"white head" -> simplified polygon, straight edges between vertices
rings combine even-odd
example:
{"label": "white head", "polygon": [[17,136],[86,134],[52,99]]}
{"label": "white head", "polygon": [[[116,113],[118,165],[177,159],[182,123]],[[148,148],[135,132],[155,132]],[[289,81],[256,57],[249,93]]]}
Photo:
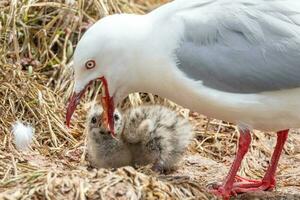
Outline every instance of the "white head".
{"label": "white head", "polygon": [[139,41],[139,34],[132,34],[132,32],[140,29],[139,24],[141,16],[133,15],[121,14],[123,15],[114,15],[103,18],[91,27],[84,35],[79,42],[74,54],[74,62],[75,82],[74,93],[70,100],[66,117],[67,125],[69,126],[70,119],[86,89],[93,81],[98,79],[102,80],[104,88],[104,95],[102,103],[108,120],[108,127],[113,133],[114,125],[113,115],[114,109],[114,105],[128,94],[130,90],[128,81],[130,81],[134,70],[130,70],[134,62],[134,52],[137,48],[133,48]]}

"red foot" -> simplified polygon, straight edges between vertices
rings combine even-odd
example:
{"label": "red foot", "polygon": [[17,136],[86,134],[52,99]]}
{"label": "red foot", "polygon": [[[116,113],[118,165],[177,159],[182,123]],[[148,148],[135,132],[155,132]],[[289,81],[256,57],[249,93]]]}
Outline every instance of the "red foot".
{"label": "red foot", "polygon": [[269,181],[264,181],[252,180],[248,179],[238,176],[236,176],[236,179],[238,181],[234,183],[232,188],[231,191],[228,187],[227,189],[221,184],[216,184],[212,186],[214,188],[210,191],[213,193],[218,196],[222,196],[224,200],[229,200],[231,195],[237,196],[236,195],[238,194],[248,192],[263,191],[272,190],[275,186],[275,180]]}
{"label": "red foot", "polygon": [[223,198],[223,200],[229,200],[231,195],[231,191],[226,190],[223,186],[219,185],[220,186],[215,185],[211,187],[213,187],[214,188],[210,190],[210,192],[217,196],[219,196]]}
{"label": "red foot", "polygon": [[234,183],[233,187],[231,192],[234,194],[244,193],[248,192],[265,191],[272,190],[275,186],[275,181],[255,181],[249,180],[251,181],[246,181],[238,182]]}

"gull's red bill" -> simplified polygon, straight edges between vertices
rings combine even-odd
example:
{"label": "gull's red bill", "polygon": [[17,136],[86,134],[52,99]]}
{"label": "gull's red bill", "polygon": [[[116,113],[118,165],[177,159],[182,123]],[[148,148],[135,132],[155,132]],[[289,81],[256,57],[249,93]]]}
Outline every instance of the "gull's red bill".
{"label": "gull's red bill", "polygon": [[80,102],[81,97],[83,96],[85,92],[87,87],[85,88],[81,91],[78,93],[76,93],[74,92],[69,101],[68,108],[67,106],[66,120],[66,124],[69,128],[70,126],[70,124],[71,118],[75,111],[77,106]]}
{"label": "gull's red bill", "polygon": [[110,130],[113,136],[115,136],[114,129],[114,116],[113,118],[114,110],[114,104],[113,97],[110,97],[109,91],[108,89],[108,85],[106,80],[103,76],[103,78],[101,78],[103,85],[104,90],[104,94],[102,97],[102,104],[104,111],[104,122],[109,130]]}
{"label": "gull's red bill", "polygon": [[[113,136],[115,136],[114,129],[114,120],[113,116],[114,112],[114,104],[113,97],[110,97],[109,93],[108,86],[106,79],[104,77],[100,77],[102,78],[98,78],[102,81],[103,85],[104,94],[102,97],[102,104],[104,111],[104,113],[103,120],[105,124],[110,131]],[[76,108],[80,102],[80,100],[89,86],[94,82],[92,80],[83,90],[78,93],[74,92],[69,101],[68,108],[67,106],[66,120],[66,124],[69,128],[70,127],[70,123],[72,116],[75,112]]]}

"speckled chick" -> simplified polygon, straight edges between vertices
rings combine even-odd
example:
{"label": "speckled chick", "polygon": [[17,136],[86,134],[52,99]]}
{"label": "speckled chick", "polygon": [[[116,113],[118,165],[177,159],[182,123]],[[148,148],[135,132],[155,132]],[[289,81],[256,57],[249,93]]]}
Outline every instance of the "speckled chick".
{"label": "speckled chick", "polygon": [[154,170],[164,172],[174,169],[182,157],[186,148],[193,138],[193,133],[189,120],[177,115],[177,113],[163,106],[140,106],[140,107],[129,109],[122,115],[122,123],[118,123],[124,127],[117,129],[122,130],[122,140],[127,143],[131,151],[134,164],[143,165],[153,163]]}
{"label": "speckled chick", "polygon": [[91,165],[92,166],[98,168],[115,168],[130,165],[132,165],[132,159],[130,150],[126,144],[120,139],[120,135],[121,131],[117,127],[121,128],[122,126],[120,123],[122,122],[120,113],[116,110],[114,115],[116,126],[116,138],[112,137],[109,131],[102,126],[102,122],[101,117],[102,119],[103,107],[99,104],[93,104],[90,109],[87,120],[87,147],[88,159]]}

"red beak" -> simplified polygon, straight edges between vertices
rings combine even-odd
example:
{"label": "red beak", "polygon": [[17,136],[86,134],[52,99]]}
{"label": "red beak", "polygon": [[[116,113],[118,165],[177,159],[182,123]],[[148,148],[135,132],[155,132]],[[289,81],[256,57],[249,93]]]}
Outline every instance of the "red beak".
{"label": "red beak", "polygon": [[111,97],[109,93],[108,86],[106,79],[103,77],[99,79],[103,80],[102,81],[104,89],[104,95],[102,98],[102,104],[104,111],[104,122],[109,130],[110,130],[112,135],[115,136],[114,127],[114,108],[115,110],[114,104],[113,97]]}
{"label": "red beak", "polygon": [[[114,104],[113,97],[110,97],[109,93],[108,86],[106,79],[103,77],[102,77],[98,79],[102,81],[104,89],[104,95],[102,98],[102,104],[104,111],[104,122],[110,131],[113,136],[115,136],[114,129],[114,116],[113,118],[114,110]],[[92,82],[92,80],[83,90],[78,93],[73,93],[73,94],[70,99],[69,102],[67,109],[66,118],[66,125],[70,128],[70,124],[71,118],[76,109],[77,106],[80,102],[81,97],[83,96],[85,92],[88,87]]]}
{"label": "red beak", "polygon": [[81,91],[78,93],[76,93],[74,92],[69,101],[68,108],[67,106],[66,120],[66,124],[69,128],[70,126],[70,124],[71,118],[73,114],[74,113],[77,106],[80,102],[81,97],[83,96],[85,92],[87,87],[85,88]]}

